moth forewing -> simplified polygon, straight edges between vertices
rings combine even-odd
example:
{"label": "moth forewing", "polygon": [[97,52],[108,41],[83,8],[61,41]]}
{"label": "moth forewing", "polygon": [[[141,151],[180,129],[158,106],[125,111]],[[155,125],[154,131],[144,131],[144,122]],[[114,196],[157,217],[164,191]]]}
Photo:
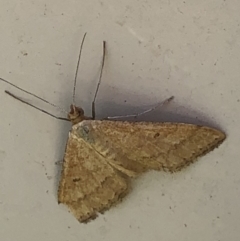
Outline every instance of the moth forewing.
{"label": "moth forewing", "polygon": [[81,222],[85,222],[97,217],[99,211],[101,213],[120,201],[127,193],[130,187],[130,179],[143,173],[149,170],[163,170],[173,172],[178,171],[197,160],[198,157],[209,152],[222,143],[225,138],[225,133],[209,127],[180,123],[164,123],[142,122],[84,120],[77,124],[73,125],[68,141],[64,161],[62,175],[59,186],[58,201],[67,205],[75,216]]}
{"label": "moth forewing", "polygon": [[78,125],[74,125],[69,135],[69,137],[64,158],[62,173],[58,193],[58,202],[61,203],[66,204],[77,219],[81,222],[85,222],[96,217],[98,213],[108,209],[124,196],[125,196],[128,190],[128,178],[120,173],[107,163],[104,158],[97,152],[83,139],[76,136],[75,127]]}

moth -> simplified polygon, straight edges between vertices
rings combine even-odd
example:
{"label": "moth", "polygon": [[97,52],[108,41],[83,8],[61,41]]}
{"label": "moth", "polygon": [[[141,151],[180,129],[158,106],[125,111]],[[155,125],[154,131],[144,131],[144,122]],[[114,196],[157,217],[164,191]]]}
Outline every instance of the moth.
{"label": "moth", "polygon": [[[73,100],[67,118],[59,117],[37,107],[25,101],[8,91],[5,92],[15,98],[49,115],[61,120],[71,121],[72,127],[67,141],[62,170],[58,191],[58,202],[67,205],[70,210],[79,222],[87,222],[97,217],[99,213],[102,213],[115,205],[125,197],[131,189],[131,179],[136,177],[147,171],[152,170],[174,172],[179,171],[197,160],[197,158],[211,151],[222,143],[227,136],[221,131],[213,128],[191,124],[179,123],[169,123],[135,122],[114,120],[116,117],[109,118],[105,120],[95,120],[95,101],[101,80],[105,56],[105,40],[103,43],[103,54],[100,77],[92,104],[92,117],[85,116],[82,108],[75,105],[75,95],[76,83],[82,48],[86,33],[85,33],[81,45],[78,60],[74,83]],[[33,96],[54,106],[55,105],[1,78],[1,80]],[[156,108],[155,107],[136,115],[130,115],[135,117],[139,115],[144,114]],[[174,97],[170,97],[165,103],[170,101]]]}

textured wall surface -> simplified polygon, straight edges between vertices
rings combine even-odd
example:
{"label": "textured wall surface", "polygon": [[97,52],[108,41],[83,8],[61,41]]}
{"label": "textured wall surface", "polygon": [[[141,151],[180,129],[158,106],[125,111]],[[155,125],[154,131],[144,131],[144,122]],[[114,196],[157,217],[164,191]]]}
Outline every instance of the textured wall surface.
{"label": "textured wall surface", "polygon": [[102,40],[107,42],[106,60],[101,84],[96,103],[96,115],[98,119],[108,116],[135,114],[153,106],[171,96],[175,96],[174,101],[169,104],[141,117],[140,120],[181,122],[206,125],[218,128],[227,133],[227,138],[221,146],[202,158],[187,169],[173,175],[154,171],[146,174],[133,182],[133,191],[126,197],[125,201],[88,224],[80,224],[67,210],[64,206],[57,204],[57,190],[61,166],[69,131],[72,127],[69,123],[57,120],[17,101],[5,94],[3,90],[8,90],[35,105],[54,114],[65,117],[65,113],[5,83],[0,81],[0,214],[0,239],[6,241],[44,240],[71,241],[87,240],[98,241],[115,241],[130,240],[134,241],[159,240],[177,241],[224,240],[239,240],[240,205],[239,201],[240,191],[239,161],[240,111],[240,73],[239,69],[240,57],[240,2],[236,0],[230,1],[213,1],[141,0],[96,0],[88,1],[24,0],[2,1],[0,11],[0,77],[53,103],[68,111],[72,100],[73,83],[80,44],[84,33],[87,32],[76,87],[76,103],[85,110],[86,115],[91,115],[91,104],[98,81],[102,55]]}

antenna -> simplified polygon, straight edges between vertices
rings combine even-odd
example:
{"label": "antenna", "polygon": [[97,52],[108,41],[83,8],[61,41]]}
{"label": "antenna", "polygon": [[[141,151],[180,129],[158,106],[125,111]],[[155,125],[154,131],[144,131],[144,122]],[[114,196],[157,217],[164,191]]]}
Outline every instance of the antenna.
{"label": "antenna", "polygon": [[[68,112],[60,107],[36,95],[28,91],[21,88],[14,84],[2,78],[0,78],[0,80],[34,97],[58,109],[62,112],[68,114]],[[94,120],[95,118],[95,102],[96,98],[99,88],[101,81],[104,64],[105,60],[105,55],[106,43],[107,42],[103,41],[103,54],[101,68],[100,75],[98,83],[93,102],[92,103],[92,114]],[[62,120],[69,121],[69,119],[61,117],[56,116],[46,111],[31,104],[19,97],[6,90],[5,89],[5,93],[18,100],[25,104],[26,104],[44,113],[57,119]],[[75,105],[76,83],[78,74],[78,70],[80,65],[81,55],[85,38],[87,33],[85,33],[82,40],[79,53],[77,65],[74,82],[73,91],[73,104],[75,107]]]}
{"label": "antenna", "polygon": [[95,117],[95,102],[99,88],[101,83],[103,70],[105,61],[106,47],[106,41],[103,41],[103,53],[101,67],[99,79],[97,87],[95,93],[94,98],[92,104],[92,118],[94,121]]}
{"label": "antenna", "polygon": [[[2,78],[0,78],[0,80],[20,90],[32,96],[33,96],[38,99],[58,109],[62,112],[64,112],[64,113],[68,114],[68,112],[60,107],[40,97],[28,91],[23,89],[12,83]],[[16,96],[9,92],[10,91],[5,91],[6,93],[15,98]],[[15,99],[17,99],[23,102],[23,100],[18,97]],[[31,105],[30,103],[29,105]]]}
{"label": "antenna", "polygon": [[5,93],[6,93],[12,97],[22,102],[23,103],[28,105],[44,113],[57,119],[62,120],[69,121],[69,119],[61,117],[56,116],[46,111],[31,104],[25,101],[17,96],[6,90],[5,89]]}
{"label": "antenna", "polygon": [[84,42],[85,38],[87,33],[85,33],[82,40],[79,53],[77,65],[75,76],[73,90],[73,98],[72,102],[73,100],[73,104],[75,107],[75,100],[76,84],[77,78],[79,66],[80,64],[81,55]]}

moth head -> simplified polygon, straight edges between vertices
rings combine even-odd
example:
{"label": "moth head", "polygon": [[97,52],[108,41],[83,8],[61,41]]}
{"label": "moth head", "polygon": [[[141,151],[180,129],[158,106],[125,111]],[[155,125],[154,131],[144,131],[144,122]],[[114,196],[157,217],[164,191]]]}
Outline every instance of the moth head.
{"label": "moth head", "polygon": [[70,108],[70,112],[68,114],[68,118],[72,123],[73,125],[78,123],[84,120],[85,119],[86,119],[88,118],[84,116],[84,110],[80,107],[74,106],[76,105],[71,105]]}

